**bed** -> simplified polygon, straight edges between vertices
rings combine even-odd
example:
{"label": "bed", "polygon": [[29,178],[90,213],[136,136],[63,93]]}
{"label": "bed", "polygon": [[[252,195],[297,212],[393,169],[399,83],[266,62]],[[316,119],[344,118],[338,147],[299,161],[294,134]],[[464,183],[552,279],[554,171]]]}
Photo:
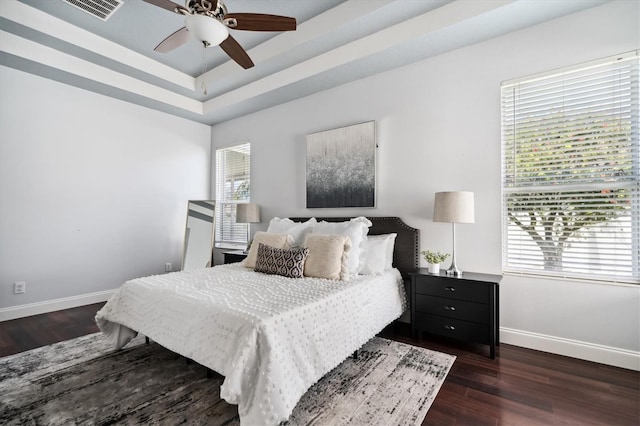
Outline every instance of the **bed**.
{"label": "bed", "polygon": [[[241,424],[278,424],[288,418],[299,399],[315,382],[338,365],[389,324],[401,316],[407,305],[404,283],[409,273],[418,266],[418,231],[394,217],[369,217],[371,224],[368,235],[397,234],[393,255],[393,268],[380,273],[353,277],[347,281],[335,281],[319,278],[289,278],[256,272],[241,264],[231,264],[135,279],[125,283],[95,316],[101,330],[111,338],[116,349],[123,347],[139,332],[166,348],[195,361],[225,376],[220,395],[228,403],[237,404]],[[318,221],[343,222],[351,218],[317,218]],[[310,218],[294,218],[297,223]]]}

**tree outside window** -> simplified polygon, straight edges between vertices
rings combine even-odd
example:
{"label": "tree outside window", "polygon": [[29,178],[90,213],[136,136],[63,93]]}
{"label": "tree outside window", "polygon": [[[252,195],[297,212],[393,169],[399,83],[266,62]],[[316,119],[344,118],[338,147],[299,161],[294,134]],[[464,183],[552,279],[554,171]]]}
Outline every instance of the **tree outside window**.
{"label": "tree outside window", "polygon": [[543,273],[548,275],[630,281],[638,281],[640,208],[639,198],[638,129],[638,58],[635,54],[550,74],[503,84],[502,91],[503,188],[505,271]]}

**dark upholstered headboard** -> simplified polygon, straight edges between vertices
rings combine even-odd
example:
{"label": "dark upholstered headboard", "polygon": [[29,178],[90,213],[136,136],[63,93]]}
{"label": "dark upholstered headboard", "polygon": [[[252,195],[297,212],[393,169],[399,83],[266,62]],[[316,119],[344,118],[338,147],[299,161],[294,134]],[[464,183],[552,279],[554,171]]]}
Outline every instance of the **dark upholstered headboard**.
{"label": "dark upholstered headboard", "polygon": [[[406,279],[410,272],[414,271],[418,268],[419,260],[419,230],[411,227],[406,224],[398,217],[366,217],[373,223],[369,231],[369,235],[378,235],[392,233],[397,233],[393,259],[393,264],[401,273]],[[346,221],[351,219],[351,217],[316,217],[317,221],[337,222]],[[311,219],[310,218],[289,218],[296,222],[301,222]]]}

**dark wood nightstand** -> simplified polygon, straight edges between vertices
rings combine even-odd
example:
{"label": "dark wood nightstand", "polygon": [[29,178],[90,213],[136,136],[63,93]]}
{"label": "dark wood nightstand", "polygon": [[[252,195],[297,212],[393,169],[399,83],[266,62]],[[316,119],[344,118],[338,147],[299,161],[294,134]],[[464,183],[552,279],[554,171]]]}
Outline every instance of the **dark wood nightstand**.
{"label": "dark wood nightstand", "polygon": [[235,263],[239,262],[243,260],[247,257],[248,253],[244,251],[240,250],[234,250],[230,251],[227,251],[223,252],[224,260],[224,264]]}
{"label": "dark wood nightstand", "polygon": [[425,332],[471,342],[490,345],[490,357],[495,359],[495,346],[499,344],[499,283],[503,276],[468,272],[464,272],[463,276],[459,277],[448,275],[443,271],[438,274],[430,274],[427,269],[421,268],[411,274],[411,322],[412,336],[417,337],[417,332]]}

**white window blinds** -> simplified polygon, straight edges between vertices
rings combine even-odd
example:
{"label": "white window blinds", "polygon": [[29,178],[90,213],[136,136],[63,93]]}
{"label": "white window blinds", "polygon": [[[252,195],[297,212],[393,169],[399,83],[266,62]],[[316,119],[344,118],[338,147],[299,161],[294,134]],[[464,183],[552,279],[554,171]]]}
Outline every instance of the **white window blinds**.
{"label": "white window blinds", "polygon": [[245,247],[249,239],[249,225],[245,223],[236,224],[235,220],[236,208],[237,203],[244,203],[250,201],[250,143],[243,144],[216,150],[216,230],[215,234],[216,246],[231,247]]}
{"label": "white window blinds", "polygon": [[504,83],[501,88],[503,172],[503,262],[505,271],[638,283],[640,250],[640,187],[638,126],[640,119],[638,101],[639,62],[637,52],[535,77]]}

